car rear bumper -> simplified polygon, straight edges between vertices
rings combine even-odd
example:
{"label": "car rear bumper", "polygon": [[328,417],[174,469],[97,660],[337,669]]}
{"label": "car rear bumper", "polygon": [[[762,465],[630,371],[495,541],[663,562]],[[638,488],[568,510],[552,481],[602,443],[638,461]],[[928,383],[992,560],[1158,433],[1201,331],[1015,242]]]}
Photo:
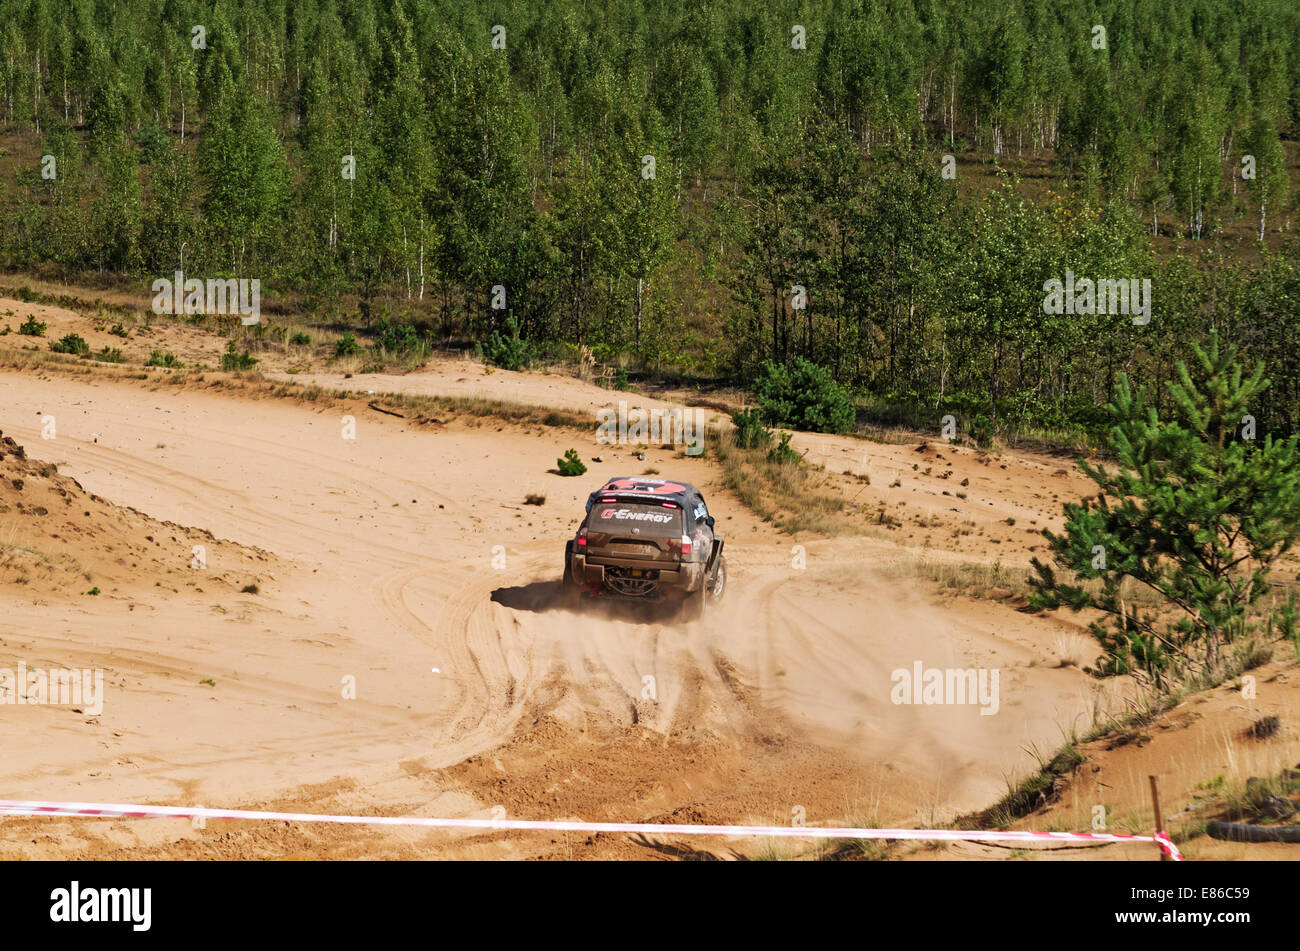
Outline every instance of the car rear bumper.
{"label": "car rear bumper", "polygon": [[590,561],[585,554],[573,554],[571,564],[572,576],[578,584],[591,589],[598,589],[611,595],[617,594],[604,584],[606,568],[616,567],[625,571],[654,573],[657,584],[655,593],[645,598],[649,600],[665,600],[678,599],[698,589],[703,582],[704,563],[681,563],[671,566],[660,566],[655,564],[612,559],[607,562]]}

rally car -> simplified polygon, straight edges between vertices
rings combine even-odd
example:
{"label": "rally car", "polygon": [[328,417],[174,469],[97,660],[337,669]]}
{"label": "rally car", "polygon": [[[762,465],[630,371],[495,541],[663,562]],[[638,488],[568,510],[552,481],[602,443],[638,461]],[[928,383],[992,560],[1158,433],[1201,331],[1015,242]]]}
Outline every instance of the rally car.
{"label": "rally car", "polygon": [[589,495],[586,514],[575,538],[565,544],[564,585],[575,598],[608,596],[652,602],[678,602],[689,615],[697,617],[722,597],[727,579],[722,539],[715,531],[715,523],[699,490],[687,483],[647,478],[614,478]]}

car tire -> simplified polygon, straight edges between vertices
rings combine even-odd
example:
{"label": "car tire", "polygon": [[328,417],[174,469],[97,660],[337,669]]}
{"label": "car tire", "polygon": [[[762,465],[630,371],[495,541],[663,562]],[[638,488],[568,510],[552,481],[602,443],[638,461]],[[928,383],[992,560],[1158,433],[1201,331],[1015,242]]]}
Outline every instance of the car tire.
{"label": "car tire", "polygon": [[709,600],[715,603],[721,600],[725,592],[727,579],[725,558],[720,556],[719,563],[714,574],[713,582],[709,589],[708,596]]}
{"label": "car tire", "polygon": [[707,577],[702,580],[699,589],[687,595],[683,603],[683,612],[688,620],[698,620],[704,617],[708,610],[710,604],[719,601],[725,592],[726,580],[726,571],[725,558],[720,557],[711,579]]}

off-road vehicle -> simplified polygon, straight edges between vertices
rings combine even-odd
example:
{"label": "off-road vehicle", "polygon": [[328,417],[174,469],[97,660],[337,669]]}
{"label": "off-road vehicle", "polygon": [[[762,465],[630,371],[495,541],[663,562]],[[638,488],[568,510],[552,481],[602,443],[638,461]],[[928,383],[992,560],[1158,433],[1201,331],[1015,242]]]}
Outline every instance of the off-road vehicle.
{"label": "off-road vehicle", "polygon": [[613,478],[588,497],[586,515],[575,538],[565,544],[564,585],[576,597],[613,596],[651,602],[679,602],[689,615],[697,617],[722,597],[727,579],[722,539],[715,532],[714,521],[699,490],[687,483],[645,478]]}

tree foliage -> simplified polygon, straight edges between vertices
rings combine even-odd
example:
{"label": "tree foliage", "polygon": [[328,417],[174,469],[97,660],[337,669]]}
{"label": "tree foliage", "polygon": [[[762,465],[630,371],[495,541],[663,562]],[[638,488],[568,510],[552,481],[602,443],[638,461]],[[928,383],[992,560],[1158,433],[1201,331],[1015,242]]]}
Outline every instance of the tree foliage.
{"label": "tree foliage", "polygon": [[[1096,428],[1099,407],[1122,370],[1139,383],[1163,382],[1211,327],[1234,333],[1244,355],[1265,360],[1275,384],[1258,416],[1263,430],[1284,434],[1300,423],[1300,372],[1293,343],[1296,266],[1287,147],[1300,133],[1300,7],[1291,0],[814,0],[763,5],[723,0],[698,9],[651,0],[498,4],[479,0],[248,0],[239,4],[0,0],[0,266],[148,281],[175,272],[262,280],[265,294],[303,302],[360,331],[386,307],[445,343],[486,342],[508,315],[528,341],[627,354],[646,365],[752,379],[766,362],[820,364],[841,385],[908,420],[933,425],[946,413],[1008,425]],[[1044,315],[1040,286],[1068,270],[1101,278],[1152,278],[1160,303],[1149,327],[1104,314]],[[1221,259],[1225,233],[1243,224],[1270,247],[1261,267]],[[957,160],[955,181],[940,174],[948,154]],[[505,315],[492,303],[504,287]]]}
{"label": "tree foliage", "polygon": [[[1109,439],[1116,465],[1079,463],[1098,488],[1097,495],[1065,506],[1067,521],[1063,535],[1045,531],[1057,567],[1073,573],[1076,582],[1059,581],[1053,568],[1035,558],[1035,607],[1100,610],[1105,618],[1090,625],[1103,651],[1099,670],[1104,673],[1142,673],[1163,686],[1173,673],[1218,672],[1225,666],[1224,647],[1242,641],[1260,628],[1255,613],[1267,615],[1266,623],[1293,635],[1293,598],[1279,609],[1270,596],[1269,571],[1300,535],[1300,483],[1296,482],[1297,439],[1256,438],[1251,411],[1268,384],[1259,365],[1246,377],[1234,346],[1222,346],[1214,335],[1205,348],[1195,347],[1196,362],[1191,369],[1181,361],[1168,388],[1174,410],[1162,420],[1144,391],[1133,392],[1127,377],[1121,377],[1108,408],[1114,422]],[[1144,602],[1134,591],[1139,586],[1157,595],[1154,603]]]}

